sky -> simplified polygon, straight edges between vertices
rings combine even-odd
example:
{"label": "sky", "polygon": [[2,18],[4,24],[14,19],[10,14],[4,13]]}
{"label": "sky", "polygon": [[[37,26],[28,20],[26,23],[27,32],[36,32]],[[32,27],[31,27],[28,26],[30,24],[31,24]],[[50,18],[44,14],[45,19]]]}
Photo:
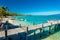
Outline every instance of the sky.
{"label": "sky", "polygon": [[19,14],[22,13],[20,14],[25,14],[38,15],[49,15],[56,14],[60,14],[60,0],[0,0],[0,6],[7,6],[10,10],[11,12],[15,12]]}

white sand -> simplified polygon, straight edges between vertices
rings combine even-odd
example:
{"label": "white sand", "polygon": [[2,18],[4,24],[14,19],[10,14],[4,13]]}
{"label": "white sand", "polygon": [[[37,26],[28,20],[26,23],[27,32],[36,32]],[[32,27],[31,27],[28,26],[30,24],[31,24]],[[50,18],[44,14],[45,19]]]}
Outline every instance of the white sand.
{"label": "white sand", "polygon": [[20,26],[21,23],[21,26],[26,27],[31,25],[33,24],[29,24],[31,23],[25,21],[21,21],[9,20],[9,24],[10,22],[11,24]]}

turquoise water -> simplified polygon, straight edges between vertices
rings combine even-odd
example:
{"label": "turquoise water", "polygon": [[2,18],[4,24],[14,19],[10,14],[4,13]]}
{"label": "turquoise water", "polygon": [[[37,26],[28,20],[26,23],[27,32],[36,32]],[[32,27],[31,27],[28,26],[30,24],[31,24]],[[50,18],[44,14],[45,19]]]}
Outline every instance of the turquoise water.
{"label": "turquoise water", "polygon": [[20,20],[26,21],[30,23],[38,24],[45,23],[49,20],[59,20],[60,18],[60,17],[56,16],[40,16],[37,15],[33,16],[17,16],[13,17],[16,19],[14,20],[18,20],[22,21]]}
{"label": "turquoise water", "polygon": [[[60,17],[57,16],[37,16],[36,14],[35,16],[15,16],[14,18],[15,18],[16,21],[25,21],[30,23],[34,23],[36,25],[36,24],[46,23],[48,20],[60,20]],[[48,37],[42,40],[48,40],[49,39],[50,40],[51,39],[51,40],[54,40],[57,39],[58,40],[59,39],[60,40],[59,38],[57,38],[58,37],[60,36],[58,35],[60,32],[58,32],[56,34],[52,35],[52,37],[50,38],[50,36],[47,37]],[[31,37],[30,40],[33,40],[34,39],[34,30],[31,31],[29,31],[29,35],[27,35]],[[43,33],[43,36],[49,35],[48,33],[49,33],[49,27],[46,27],[44,29],[45,32]],[[36,35],[35,35],[37,40],[40,40],[40,37],[39,34],[40,34],[40,30],[38,29],[36,30]],[[54,33],[54,28],[56,26],[52,25],[52,28],[51,28],[51,33]],[[57,35],[57,37],[56,38],[54,36],[56,36]],[[52,39],[52,38],[55,38],[55,39]],[[49,38],[48,38],[49,37]]]}
{"label": "turquoise water", "polygon": [[[45,23],[49,20],[59,20],[60,18],[60,17],[56,16],[16,16],[12,18],[16,19],[15,20],[19,22],[20,20],[20,22],[23,21],[31,23],[33,23],[34,21],[35,25],[38,24]],[[59,27],[60,28],[60,26],[58,27],[57,25],[57,31],[56,33],[54,30],[55,25],[53,25],[52,24],[51,28],[50,32],[51,30],[51,35],[49,35],[49,27],[47,27],[47,26],[43,28],[44,32],[42,32],[41,36],[42,34],[42,40],[60,40],[60,31],[59,32],[58,30],[60,30]],[[40,40],[40,29],[36,29],[35,34],[34,36],[34,30],[29,30],[28,33],[28,40]],[[19,40],[20,35],[22,37],[24,37],[21,39],[25,40],[25,33],[23,33],[25,32],[21,33],[18,35],[17,34],[10,36],[13,38],[15,39],[13,40]],[[45,39],[45,37],[46,37],[46,38]]]}

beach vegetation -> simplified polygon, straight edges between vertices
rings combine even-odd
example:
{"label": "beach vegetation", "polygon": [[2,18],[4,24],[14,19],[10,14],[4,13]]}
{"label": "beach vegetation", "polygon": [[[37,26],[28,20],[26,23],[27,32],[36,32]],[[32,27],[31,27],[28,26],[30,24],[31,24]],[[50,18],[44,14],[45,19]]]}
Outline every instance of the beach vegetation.
{"label": "beach vegetation", "polygon": [[14,12],[10,12],[9,8],[4,6],[0,6],[0,17],[12,16],[22,16],[24,14],[18,14]]}

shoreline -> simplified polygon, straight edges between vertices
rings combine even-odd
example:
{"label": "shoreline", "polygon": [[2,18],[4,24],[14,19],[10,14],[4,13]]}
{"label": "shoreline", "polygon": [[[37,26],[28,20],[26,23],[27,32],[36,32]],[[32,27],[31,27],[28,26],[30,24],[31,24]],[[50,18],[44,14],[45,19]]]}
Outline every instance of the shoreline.
{"label": "shoreline", "polygon": [[21,26],[19,25],[24,26],[28,26],[32,25],[32,24],[26,21],[20,21],[12,20],[12,18],[3,18],[2,23],[6,23],[7,20],[9,24],[10,23],[13,25]]}
{"label": "shoreline", "polygon": [[[34,25],[34,23],[30,23],[26,21],[19,21],[13,20],[10,18],[11,19],[7,18],[3,18],[2,23],[5,23],[7,21],[12,24],[14,25],[21,26],[30,26]],[[55,23],[60,22],[60,20],[51,20],[46,22],[50,23],[55,24]],[[38,23],[37,25],[39,25]],[[43,22],[43,24],[44,24],[44,23]]]}

